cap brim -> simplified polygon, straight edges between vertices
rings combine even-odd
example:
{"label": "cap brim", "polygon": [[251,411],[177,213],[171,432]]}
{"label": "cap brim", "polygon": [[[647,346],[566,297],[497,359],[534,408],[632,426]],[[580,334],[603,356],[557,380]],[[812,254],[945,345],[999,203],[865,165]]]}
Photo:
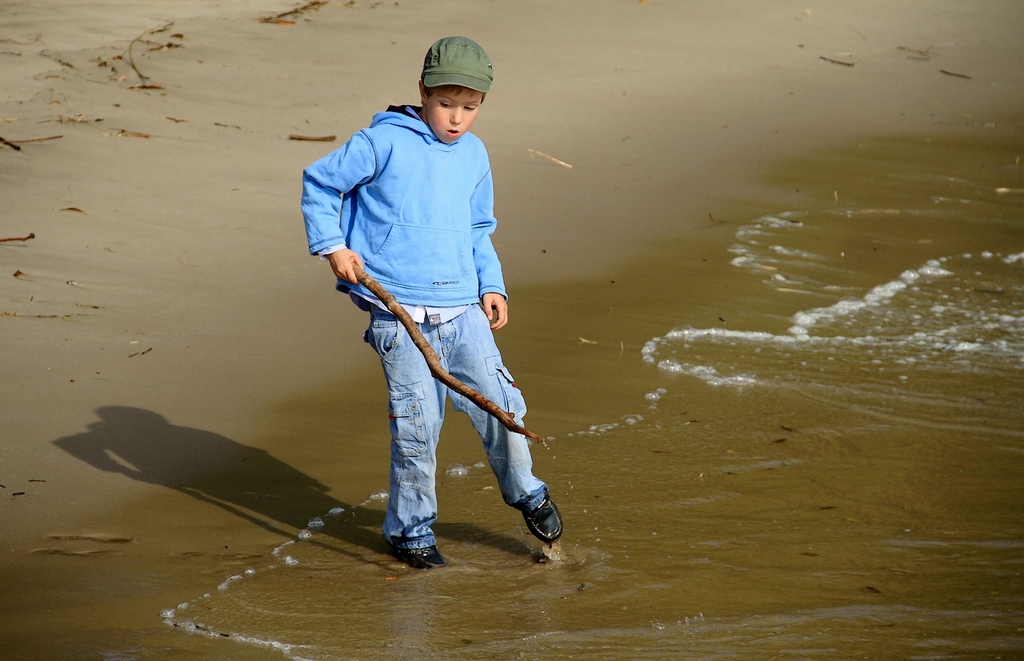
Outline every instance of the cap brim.
{"label": "cap brim", "polygon": [[424,75],[422,80],[425,87],[437,87],[443,85],[456,85],[468,88],[477,91],[485,93],[489,91],[491,83],[490,81],[463,74],[450,72],[446,73],[432,73]]}

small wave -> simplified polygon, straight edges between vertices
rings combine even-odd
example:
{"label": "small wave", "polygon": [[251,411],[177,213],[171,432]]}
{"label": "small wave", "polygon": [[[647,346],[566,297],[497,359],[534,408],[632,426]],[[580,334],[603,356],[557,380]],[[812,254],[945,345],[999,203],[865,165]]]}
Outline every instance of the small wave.
{"label": "small wave", "polygon": [[[930,259],[889,281],[871,287],[862,294],[835,298],[835,294],[849,292],[854,273],[829,265],[823,256],[798,245],[800,233],[818,231],[807,214],[788,212],[762,217],[736,231],[736,243],[729,248],[734,266],[748,271],[780,292],[795,292],[831,298],[833,302],[795,312],[785,333],[681,326],[649,341],[641,348],[641,359],[664,372],[695,377],[710,385],[741,387],[771,382],[807,380],[813,374],[854,370],[877,374],[906,383],[913,374],[891,375],[892,368],[987,372],[1024,367],[1024,292],[1017,267],[1024,264],[1024,253],[1002,254],[991,250],[968,252]],[[811,263],[821,276],[823,268],[846,274],[827,283],[808,276]]]}

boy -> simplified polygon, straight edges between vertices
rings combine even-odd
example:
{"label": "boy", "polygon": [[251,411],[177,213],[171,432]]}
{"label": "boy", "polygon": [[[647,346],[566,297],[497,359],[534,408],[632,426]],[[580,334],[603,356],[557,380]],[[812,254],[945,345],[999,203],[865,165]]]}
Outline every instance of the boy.
{"label": "boy", "polygon": [[562,520],[545,484],[532,474],[532,462],[526,438],[514,433],[466,399],[432,378],[426,362],[402,325],[370,292],[357,283],[354,264],[362,267],[392,293],[409,312],[450,373],[522,420],[526,406],[494,343],[493,333],[509,321],[501,267],[490,238],[495,228],[492,180],[488,158],[482,142],[469,132],[493,79],[491,62],[478,44],[464,37],[447,37],[434,43],[425,57],[419,85],[421,106],[392,107],[375,115],[370,127],[355,133],[349,142],[304,170],[302,206],[311,253],[328,260],[338,280],[336,286],[371,316],[364,338],[380,355],[388,389],[391,436],[390,499],[382,531],[393,555],[417,569],[445,565],[431,528],[438,515],[434,485],[436,449],[448,395],[457,410],[467,413],[481,438],[505,503],[520,510],[531,532],[545,543],[555,542],[562,533]]}

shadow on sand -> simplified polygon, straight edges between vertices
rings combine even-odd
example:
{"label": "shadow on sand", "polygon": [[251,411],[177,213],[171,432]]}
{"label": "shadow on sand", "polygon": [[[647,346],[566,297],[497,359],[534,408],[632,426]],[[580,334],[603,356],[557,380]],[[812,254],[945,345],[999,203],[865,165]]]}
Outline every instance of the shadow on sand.
{"label": "shadow on sand", "polygon": [[[329,527],[326,533],[348,544],[373,552],[368,557],[357,551],[346,553],[367,562],[381,563],[387,556],[387,546],[380,533],[384,512],[340,501],[328,495],[328,487],[274,457],[262,449],[247,446],[215,433],[171,424],[163,416],[151,411],[127,406],[105,406],[96,410],[99,420],[88,425],[88,431],[56,440],[53,444],[97,469],[125,475],[139,481],[170,488],[225,510],[288,539],[295,539],[296,531],[306,528],[311,517],[324,515],[336,508],[344,508],[351,518],[343,525]],[[435,524],[437,535],[486,544],[505,551],[516,548],[515,540],[466,523],[446,524]]]}

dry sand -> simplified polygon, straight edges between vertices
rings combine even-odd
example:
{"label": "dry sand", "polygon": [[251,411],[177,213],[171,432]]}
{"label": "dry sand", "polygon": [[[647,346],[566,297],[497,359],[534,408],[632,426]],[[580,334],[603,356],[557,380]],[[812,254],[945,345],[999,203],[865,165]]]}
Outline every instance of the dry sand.
{"label": "dry sand", "polygon": [[[332,290],[329,269],[306,254],[298,203],[301,168],[344,141],[388,103],[412,102],[422,53],[439,36],[464,33],[483,44],[495,63],[496,81],[474,130],[488,145],[495,174],[499,230],[495,240],[505,268],[514,329],[518,288],[599,279],[671,238],[695,250],[705,241],[726,241],[729,231],[714,222],[791,194],[758,182],[758,174],[771,163],[880,136],[999,136],[1019,148],[1024,132],[1024,6],[1014,1],[715,2],[608,0],[569,3],[395,2],[331,2],[273,22],[258,21],[296,6],[271,0],[226,3],[9,0],[0,4],[0,136],[10,141],[60,138],[0,147],[0,238],[36,235],[32,240],[0,243],[0,442],[0,623],[0,640],[27,651],[35,640],[73,642],[159,634],[158,610],[220,579],[232,553],[264,553],[280,536],[226,510],[201,504],[109,449],[98,446],[94,462],[83,461],[53,442],[114,425],[126,436],[170,425],[210,433],[238,448],[265,453],[346,502],[358,501],[384,479],[377,376],[372,354],[358,342],[364,319]],[[286,443],[262,430],[290,409],[317,414]],[[314,393],[329,387],[353,393],[343,416],[318,409]],[[559,399],[572,426],[596,414],[575,398],[568,378]],[[558,354],[565,347],[550,341],[520,351]],[[121,552],[109,566],[76,554]],[[135,540],[128,544],[72,537],[96,533]],[[292,134],[338,137],[334,143],[290,140]],[[352,439],[345,447],[324,444],[324,437]],[[564,168],[530,149],[572,165]]]}

